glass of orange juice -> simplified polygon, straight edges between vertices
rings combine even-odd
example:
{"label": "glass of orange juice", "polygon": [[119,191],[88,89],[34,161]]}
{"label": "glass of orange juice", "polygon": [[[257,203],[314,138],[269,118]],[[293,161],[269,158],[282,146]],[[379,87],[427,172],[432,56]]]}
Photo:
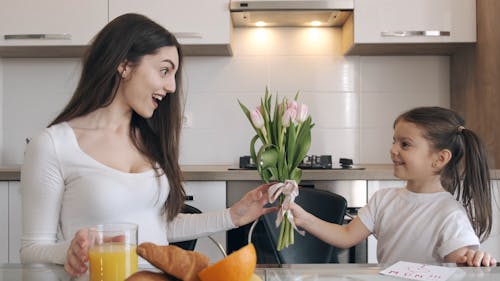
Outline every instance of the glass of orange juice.
{"label": "glass of orange juice", "polygon": [[138,257],[136,252],[138,232],[138,227],[136,224],[124,223],[118,223],[114,224],[104,224],[95,226],[91,230],[91,234],[93,243],[89,250],[89,281],[123,281],[138,270]]}

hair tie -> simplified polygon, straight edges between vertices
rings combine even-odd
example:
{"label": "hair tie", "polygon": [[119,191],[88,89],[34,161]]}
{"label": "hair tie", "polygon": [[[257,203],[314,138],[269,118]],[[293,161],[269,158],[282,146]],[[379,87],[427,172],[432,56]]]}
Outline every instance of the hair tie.
{"label": "hair tie", "polygon": [[457,133],[462,133],[463,130],[465,130],[465,127],[461,125],[457,127]]}

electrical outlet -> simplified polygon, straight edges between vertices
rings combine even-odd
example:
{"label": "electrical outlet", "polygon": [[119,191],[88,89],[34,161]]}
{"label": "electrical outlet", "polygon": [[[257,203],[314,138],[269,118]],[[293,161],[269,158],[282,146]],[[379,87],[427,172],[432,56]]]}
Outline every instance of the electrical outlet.
{"label": "electrical outlet", "polygon": [[192,120],[192,113],[190,112],[184,112],[182,121],[183,123],[183,128],[192,128],[193,123]]}

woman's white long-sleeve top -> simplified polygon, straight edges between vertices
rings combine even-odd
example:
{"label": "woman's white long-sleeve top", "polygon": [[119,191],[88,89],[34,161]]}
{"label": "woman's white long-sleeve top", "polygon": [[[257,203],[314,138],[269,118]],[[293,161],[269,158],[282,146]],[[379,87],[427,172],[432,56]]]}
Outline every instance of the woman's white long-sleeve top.
{"label": "woman's white long-sleeve top", "polygon": [[22,217],[21,258],[22,262],[46,262],[62,264],[65,260],[68,247],[77,230],[99,224],[105,223],[128,222],[137,224],[139,228],[138,235],[139,243],[147,241],[163,245],[177,241],[187,240],[234,228],[228,209],[216,212],[192,215],[180,214],[172,221],[168,223],[161,211],[169,192],[169,185],[165,174],[158,176],[154,170],[137,173],[128,173],[117,170],[100,163],[81,150],[73,130],[68,123],[64,122],[52,126],[42,131],[40,135],[33,139],[26,148],[24,163],[21,170]]}

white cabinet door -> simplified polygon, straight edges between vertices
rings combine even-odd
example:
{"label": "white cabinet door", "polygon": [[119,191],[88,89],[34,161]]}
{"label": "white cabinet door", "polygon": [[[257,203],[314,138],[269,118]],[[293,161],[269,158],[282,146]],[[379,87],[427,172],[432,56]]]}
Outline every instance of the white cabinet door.
{"label": "white cabinet door", "polygon": [[[222,210],[226,208],[226,181],[190,181],[185,183],[186,195],[190,198],[185,204],[191,205],[199,209],[203,212],[218,211]],[[198,240],[195,250],[207,255],[212,263],[218,261],[224,257],[215,244],[206,237],[203,237],[198,239]],[[221,232],[210,235],[226,249],[226,232]]]}
{"label": "white cabinet door", "polygon": [[[31,0],[2,0],[0,11],[0,45],[6,46],[13,45],[28,45],[32,46],[41,45],[48,45],[52,46],[65,45],[87,45],[89,41],[108,21],[108,16],[107,1],[97,0],[88,0],[84,1],[76,0],[47,0],[43,1]],[[30,36],[39,39],[29,39]]]}
{"label": "white cabinet door", "polygon": [[[425,43],[476,42],[476,0],[359,0],[355,0],[354,5],[354,43]],[[442,32],[443,36],[437,36],[436,32]]]}
{"label": "white cabinet door", "polygon": [[8,182],[0,182],[0,264],[8,262],[8,242],[9,244],[8,237],[8,232],[9,228],[8,223]]}
{"label": "white cabinet door", "polygon": [[8,183],[9,197],[9,228],[9,263],[20,263],[20,240],[22,232],[22,215],[21,217],[22,210],[21,206],[20,183],[19,181],[11,181]]}
{"label": "white cabinet door", "polygon": [[229,0],[167,0],[145,0],[141,1],[131,0],[109,0],[109,18],[111,20],[120,15],[131,12],[143,14],[162,25],[170,31],[174,33],[181,44],[228,44],[230,41],[230,35],[231,25],[229,7]]}

